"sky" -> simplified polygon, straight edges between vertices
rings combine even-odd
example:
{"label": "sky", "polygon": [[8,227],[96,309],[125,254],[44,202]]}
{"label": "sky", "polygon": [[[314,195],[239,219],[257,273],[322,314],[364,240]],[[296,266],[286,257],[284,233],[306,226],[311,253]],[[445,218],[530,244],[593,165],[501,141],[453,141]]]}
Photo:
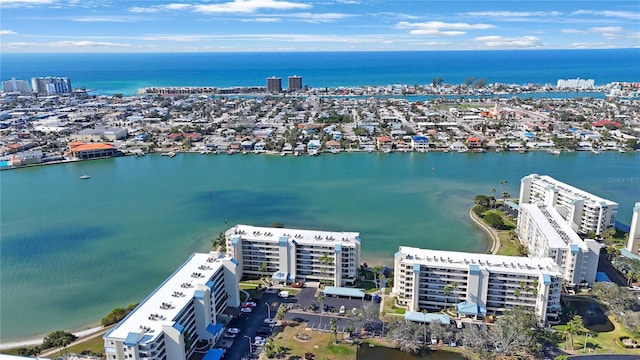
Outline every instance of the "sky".
{"label": "sky", "polygon": [[401,51],[458,50],[640,48],[640,0],[591,1],[587,0],[484,1],[372,0],[206,0],[197,1],[121,0],[0,0],[0,51],[4,53],[127,52],[261,52],[326,51]]}

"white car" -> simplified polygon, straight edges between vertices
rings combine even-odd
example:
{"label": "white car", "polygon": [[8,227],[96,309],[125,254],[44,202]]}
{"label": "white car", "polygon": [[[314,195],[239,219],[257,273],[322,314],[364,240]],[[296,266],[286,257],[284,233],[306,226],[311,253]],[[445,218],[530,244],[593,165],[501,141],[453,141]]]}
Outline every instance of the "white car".
{"label": "white car", "polygon": [[288,298],[290,294],[289,291],[280,291],[278,294],[279,297],[284,298]]}
{"label": "white car", "polygon": [[236,328],[229,328],[228,330],[227,328],[227,333],[234,334],[238,334],[242,331],[240,329]]}
{"label": "white car", "polygon": [[266,318],[265,320],[264,318],[264,323],[267,324],[272,325],[276,324],[277,321],[274,319]]}
{"label": "white car", "polygon": [[437,345],[438,340],[437,339],[436,335],[435,334],[431,334],[431,344],[433,345]]}
{"label": "white car", "polygon": [[252,308],[248,307],[244,307],[240,309],[241,313],[250,313],[254,310]]}
{"label": "white car", "polygon": [[262,339],[260,340],[255,340],[254,342],[254,346],[259,347],[261,347],[265,345],[266,341],[266,339]]}
{"label": "white car", "polygon": [[345,307],[346,306],[341,306],[339,310],[339,314],[342,315],[344,315],[346,310]]}

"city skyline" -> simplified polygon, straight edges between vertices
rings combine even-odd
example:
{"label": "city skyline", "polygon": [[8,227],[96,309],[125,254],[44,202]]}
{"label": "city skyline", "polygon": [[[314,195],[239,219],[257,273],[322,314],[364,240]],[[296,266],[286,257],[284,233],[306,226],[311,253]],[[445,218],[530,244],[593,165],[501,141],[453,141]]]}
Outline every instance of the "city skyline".
{"label": "city skyline", "polygon": [[438,1],[300,0],[142,1],[119,1],[99,0],[88,2],[73,0],[1,0],[0,50],[5,53],[100,52],[266,52],[305,51],[413,51],[436,50],[565,49],[640,48],[640,4],[635,1],[589,2]]}

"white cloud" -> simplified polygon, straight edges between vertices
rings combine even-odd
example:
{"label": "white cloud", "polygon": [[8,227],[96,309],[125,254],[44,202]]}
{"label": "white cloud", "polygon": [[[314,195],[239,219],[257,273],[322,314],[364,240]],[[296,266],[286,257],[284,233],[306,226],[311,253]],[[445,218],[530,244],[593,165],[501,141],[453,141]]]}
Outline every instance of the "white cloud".
{"label": "white cloud", "polygon": [[87,17],[77,17],[70,20],[80,22],[93,22],[91,23],[100,22],[110,22],[119,23],[136,22],[140,20],[140,19],[118,16],[102,16],[98,17],[92,16]]}
{"label": "white cloud", "polygon": [[133,7],[128,9],[129,12],[140,13],[155,13],[159,11],[160,11],[160,9],[155,7],[146,7],[148,8],[142,7]]}
{"label": "white cloud", "polygon": [[105,48],[109,47],[111,48],[115,47],[120,48],[128,47],[132,46],[129,44],[106,42],[83,41],[56,41],[52,42],[43,43],[27,42],[17,42],[2,44],[5,46],[12,48],[29,48],[29,47],[41,49],[49,48],[50,49],[62,49],[85,48]]}
{"label": "white cloud", "polygon": [[640,20],[640,12],[626,11],[619,11],[605,10],[601,11],[587,10],[579,10],[572,13],[571,15],[591,15],[609,17],[613,17],[634,20]]}
{"label": "white cloud", "polygon": [[376,16],[378,17],[391,18],[409,20],[414,20],[419,19],[419,17],[411,14],[402,13],[390,12],[379,12],[377,13],[372,13],[371,16]]}
{"label": "white cloud", "polygon": [[211,4],[193,5],[194,12],[207,13],[252,13],[258,10],[281,10],[304,9],[312,8],[310,4],[273,0],[235,0],[230,2]]}
{"label": "white cloud", "polygon": [[563,33],[570,34],[583,34],[587,32],[583,30],[581,30],[570,28],[566,28],[568,29],[561,29],[562,34]]}
{"label": "white cloud", "polygon": [[447,23],[438,21],[415,23],[403,21],[396,24],[396,29],[410,29],[409,34],[414,35],[439,36],[460,36],[466,34],[466,30],[475,30],[490,29],[495,27],[494,25],[481,23],[473,24],[459,22],[455,23]]}
{"label": "white cloud", "polygon": [[511,37],[495,36],[484,36],[482,37],[476,37],[474,40],[481,42],[487,47],[500,48],[534,48],[541,47],[543,44],[540,39],[534,36]]}
{"label": "white cloud", "polygon": [[608,43],[606,43],[598,42],[594,43],[575,42],[569,44],[569,48],[576,49],[585,49],[604,48],[614,48],[619,47]]}
{"label": "white cloud", "polygon": [[467,12],[462,14],[465,15],[479,17],[489,17],[512,18],[537,17],[541,17],[558,16],[563,14],[557,11],[551,11],[547,12],[539,11],[480,11],[478,12]]}
{"label": "white cloud", "polygon": [[600,33],[616,33],[622,31],[622,27],[619,27],[611,26],[609,27],[593,27],[589,29],[591,32]]}
{"label": "white cloud", "polygon": [[0,35],[17,35],[17,32],[10,30],[0,30]]}
{"label": "white cloud", "polygon": [[312,23],[324,23],[331,22],[351,17],[355,15],[340,13],[295,13],[293,14],[282,15],[289,18],[296,19],[303,22]]}
{"label": "white cloud", "polygon": [[53,3],[57,0],[0,0],[0,5],[27,5],[48,4]]}
{"label": "white cloud", "polygon": [[281,18],[273,17],[259,17],[255,18],[252,18],[242,19],[239,21],[244,22],[249,22],[268,23],[275,23],[280,22],[283,20]]}

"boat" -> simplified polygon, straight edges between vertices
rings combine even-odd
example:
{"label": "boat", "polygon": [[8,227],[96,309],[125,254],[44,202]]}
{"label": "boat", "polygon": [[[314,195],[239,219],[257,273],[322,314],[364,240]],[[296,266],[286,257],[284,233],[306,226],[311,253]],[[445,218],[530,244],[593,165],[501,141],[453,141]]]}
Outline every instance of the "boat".
{"label": "boat", "polygon": [[287,155],[287,153],[283,151],[284,152],[281,152],[280,156],[283,157]]}
{"label": "boat", "polygon": [[389,154],[391,151],[392,150],[388,148],[384,148],[383,151],[385,154]]}
{"label": "boat", "polygon": [[548,152],[549,153],[553,155],[560,155],[561,153],[562,152],[558,149],[549,149]]}
{"label": "boat", "polygon": [[308,154],[311,156],[316,156],[318,155],[318,151],[315,149],[310,149],[309,151],[308,149]]}
{"label": "boat", "polygon": [[597,155],[600,154],[600,151],[596,149],[592,149],[591,151],[592,153]]}
{"label": "boat", "polygon": [[161,156],[166,156],[172,158],[176,156],[176,153],[172,151],[170,152],[162,153]]}
{"label": "boat", "polygon": [[618,148],[618,152],[621,153],[625,153],[626,151],[622,148]]}
{"label": "boat", "polygon": [[90,179],[90,176],[88,175],[83,175],[79,177],[81,178],[80,179],[86,180],[84,179]]}

